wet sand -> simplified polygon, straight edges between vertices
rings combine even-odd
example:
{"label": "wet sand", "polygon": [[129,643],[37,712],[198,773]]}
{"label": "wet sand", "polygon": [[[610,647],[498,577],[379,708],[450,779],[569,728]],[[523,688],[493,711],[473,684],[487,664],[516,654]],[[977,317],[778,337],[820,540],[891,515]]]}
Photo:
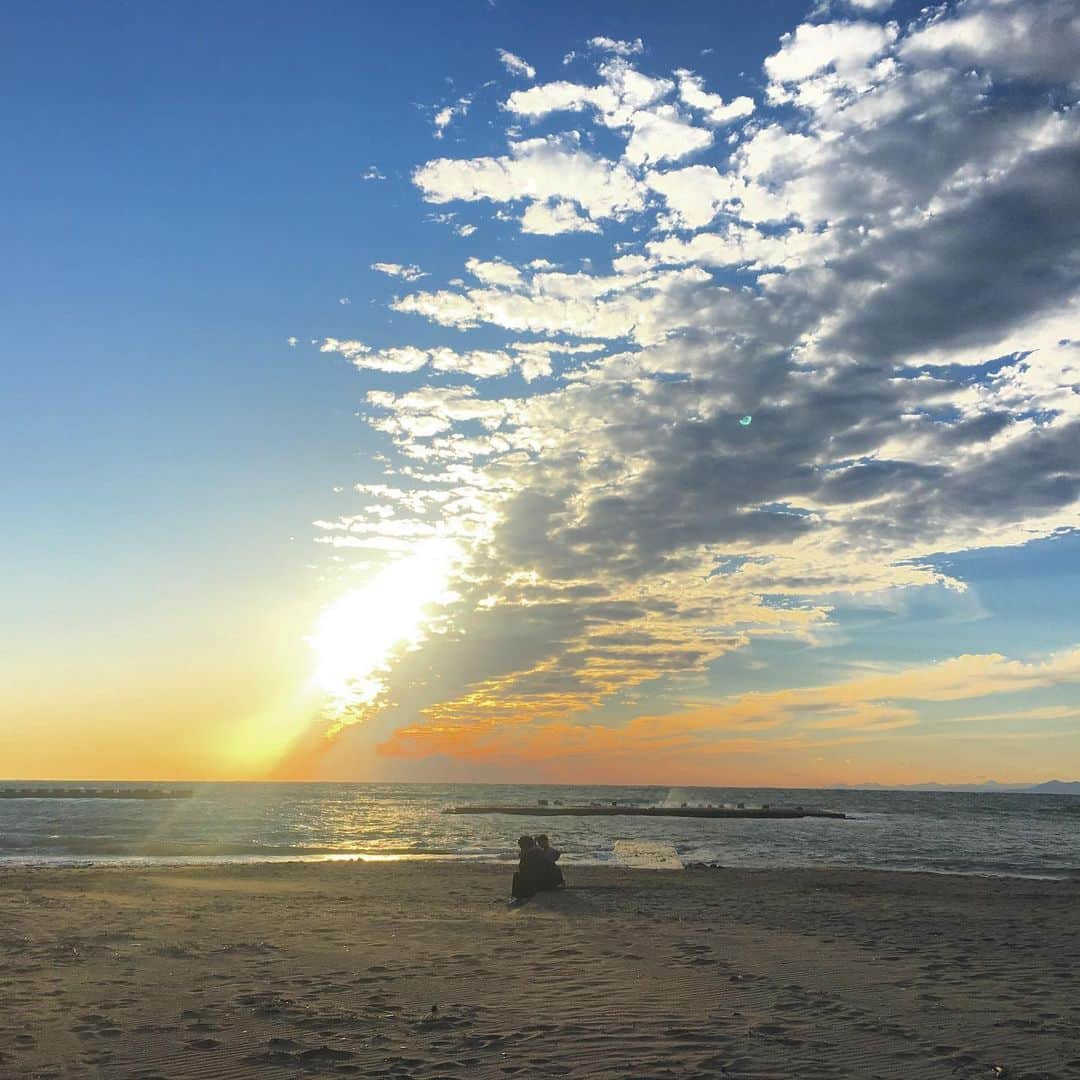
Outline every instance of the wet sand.
{"label": "wet sand", "polygon": [[642,871],[567,867],[571,889],[507,909],[508,867],[439,863],[332,863],[160,869],[3,869],[0,880],[0,1076],[141,1078],[326,1077],[474,1077],[983,1078],[1080,1077],[1080,884],[844,871]]}

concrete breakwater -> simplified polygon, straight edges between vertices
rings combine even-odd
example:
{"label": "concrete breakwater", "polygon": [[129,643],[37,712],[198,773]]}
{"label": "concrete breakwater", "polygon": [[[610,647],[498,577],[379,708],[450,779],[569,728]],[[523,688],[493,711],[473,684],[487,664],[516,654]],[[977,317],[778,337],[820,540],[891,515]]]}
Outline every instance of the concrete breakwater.
{"label": "concrete breakwater", "polygon": [[191,798],[194,793],[191,789],[129,788],[73,788],[51,787],[10,787],[0,789],[0,799],[30,798],[47,799],[129,799],[146,800]]}
{"label": "concrete breakwater", "polygon": [[607,806],[557,806],[540,804],[533,806],[463,806],[446,808],[443,812],[449,814],[504,814],[524,816],[633,816],[646,817],[795,819],[810,817],[843,819],[847,816],[840,811],[774,807],[749,808],[709,807],[663,807]]}

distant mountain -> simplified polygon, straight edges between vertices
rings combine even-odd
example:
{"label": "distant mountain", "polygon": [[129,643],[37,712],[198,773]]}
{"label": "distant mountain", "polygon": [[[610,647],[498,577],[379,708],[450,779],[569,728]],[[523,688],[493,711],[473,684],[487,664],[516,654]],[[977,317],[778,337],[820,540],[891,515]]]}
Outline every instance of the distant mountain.
{"label": "distant mountain", "polygon": [[1074,781],[1070,782],[1057,780],[1054,780],[1026,789],[1028,792],[1037,793],[1080,795],[1080,781]]}
{"label": "distant mountain", "polygon": [[1010,791],[1021,792],[1031,790],[1025,785],[1004,785],[996,781],[990,780],[980,784],[956,784],[929,782],[906,785],[887,785],[876,783],[867,783],[855,785],[838,785],[838,787],[849,790],[894,790],[932,792],[936,791],[947,792],[1006,792]]}
{"label": "distant mountain", "polygon": [[962,792],[1005,792],[1080,795],[1080,781],[1070,782],[1055,780],[1037,785],[1015,785],[1003,784],[993,779],[980,784],[953,784],[930,782],[908,785],[886,785],[875,783],[868,783],[856,785],[837,785],[837,788],[847,790],[884,790]]}

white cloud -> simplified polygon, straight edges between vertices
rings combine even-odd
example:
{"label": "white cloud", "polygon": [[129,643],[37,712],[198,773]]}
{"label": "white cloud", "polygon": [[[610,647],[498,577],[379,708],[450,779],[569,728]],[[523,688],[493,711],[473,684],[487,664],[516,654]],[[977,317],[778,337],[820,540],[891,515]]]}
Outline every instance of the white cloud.
{"label": "white cloud", "polygon": [[632,132],[625,151],[626,159],[639,165],[667,160],[677,160],[709,146],[713,140],[712,133],[687,122],[673,106],[659,106],[652,110],[643,110],[635,113],[631,120]]}
{"label": "white cloud", "polygon": [[569,111],[579,111],[589,106],[605,111],[612,111],[618,106],[618,99],[609,86],[590,87],[565,81],[555,81],[512,93],[507,100],[506,107],[512,113],[534,120],[540,119],[554,112]]}
{"label": "white cloud", "polygon": [[533,202],[526,209],[521,219],[521,232],[542,235],[557,235],[572,232],[599,232],[600,228],[597,223],[581,215],[572,202],[564,200],[553,200],[549,202]]}
{"label": "white cloud", "polygon": [[381,173],[377,166],[371,165],[366,169],[361,178],[366,181],[378,181],[387,180],[386,176]]}
{"label": "white cloud", "polygon": [[[594,157],[556,138],[528,140],[511,144],[509,157],[464,159],[437,159],[417,168],[413,179],[428,202],[472,201],[487,200],[503,203],[525,200],[533,204],[577,202],[592,221],[615,217],[643,208],[643,188],[623,165]],[[566,211],[552,211],[557,221]]]}
{"label": "white cloud", "polygon": [[463,353],[444,347],[431,350],[431,362],[434,369],[441,371],[464,373],[480,378],[488,378],[502,376],[508,373],[514,365],[513,359],[504,352],[489,350],[473,350]]}
{"label": "white cloud", "polygon": [[877,14],[888,10],[893,4],[895,0],[820,0],[810,14],[813,19],[827,15],[835,8],[842,8],[862,14]]}
{"label": "white cloud", "polygon": [[871,22],[843,22],[816,25],[802,24],[793,32],[782,36],[780,50],[765,60],[764,67],[770,78],[779,83],[798,82],[828,67],[833,67],[842,74],[865,67],[869,61],[883,53],[897,37],[898,29],[893,25],[883,27]]}
{"label": "white cloud", "polygon": [[418,370],[427,363],[428,353],[424,350],[410,346],[397,347],[381,350],[374,350],[365,343],[354,340],[341,340],[333,338],[326,338],[320,347],[320,352],[340,354],[358,369],[369,369],[387,372],[410,372]]}
{"label": "white cloud", "polygon": [[740,197],[743,186],[735,175],[720,172],[713,166],[696,165],[664,172],[649,172],[644,181],[663,196],[677,226],[692,229],[700,228],[710,223],[723,208],[731,206],[733,200]]}
{"label": "white cloud", "polygon": [[489,261],[485,261],[472,257],[466,261],[466,266],[470,273],[484,284],[509,287],[513,288],[522,284],[522,279],[520,271],[510,263],[498,259]]}
{"label": "white cloud", "polygon": [[529,291],[508,293],[500,289],[470,289],[463,292],[417,292],[393,301],[392,309],[419,315],[439,324],[466,329],[486,323],[517,332],[576,335],[585,338],[618,338],[630,336],[643,343],[653,343],[694,321],[695,314],[684,302],[685,295],[710,278],[707,272],[694,268],[657,272],[637,277],[617,275],[604,279],[587,274],[537,274],[532,280]]}
{"label": "white cloud", "polygon": [[606,344],[591,342],[576,342],[537,341],[527,342],[515,342],[510,347],[517,357],[523,377],[529,382],[538,377],[546,377],[552,375],[552,358],[556,355],[572,356],[593,354],[606,350]]}
{"label": "white cloud", "polygon": [[675,73],[679,79],[679,93],[681,100],[687,105],[705,113],[705,122],[715,126],[722,126],[751,115],[756,108],[752,98],[745,96],[740,96],[727,103],[720,95],[705,92],[702,78],[685,69],[681,69]]}
{"label": "white cloud", "polygon": [[685,241],[673,237],[651,242],[646,247],[654,264],[682,264],[693,263],[709,266],[751,266],[760,270],[776,267],[792,270],[803,264],[810,255],[821,255],[822,241],[813,234],[797,228],[778,234],[765,234],[755,229],[732,227],[721,233],[700,233]]}
{"label": "white cloud", "polygon": [[590,47],[608,52],[624,57],[641,54],[644,50],[644,45],[641,37],[629,42],[615,39],[604,36],[596,36],[590,39],[588,43]]}
{"label": "white cloud", "polygon": [[462,352],[446,347],[424,349],[412,346],[374,348],[361,341],[327,338],[320,347],[320,352],[340,354],[358,369],[395,373],[412,373],[430,365],[435,371],[465,374],[480,378],[490,378],[508,374],[516,361],[503,350],[470,350]]}
{"label": "white cloud", "polygon": [[532,80],[536,75],[536,70],[522,58],[500,47],[497,52],[501,62],[508,72]]}
{"label": "white cloud", "polygon": [[435,138],[442,139],[446,129],[455,118],[465,116],[471,104],[471,98],[467,96],[460,98],[454,103],[443,106],[435,113],[433,120]]}
{"label": "white cloud", "polygon": [[539,85],[511,94],[505,106],[512,113],[534,120],[562,111],[594,110],[598,121],[605,126],[627,133],[626,159],[636,165],[664,160],[676,160],[708,147],[714,138],[711,132],[693,125],[674,105],[661,103],[674,89],[673,80],[652,77],[639,72],[622,59],[608,60],[599,67],[604,81],[598,86],[589,86],[562,81]]}
{"label": "white cloud", "polygon": [[639,72],[622,59],[612,59],[601,64],[599,71],[603,81],[599,85],[591,86],[561,81],[538,85],[525,90],[512,93],[505,104],[508,111],[532,120],[539,120],[552,113],[564,111],[580,111],[587,108],[595,109],[601,124],[614,129],[632,128],[636,114],[656,104],[672,92],[675,84],[669,79],[652,77]]}
{"label": "white cloud", "polygon": [[417,266],[413,265],[406,265],[389,262],[376,262],[371,264],[371,269],[389,276],[397,277],[409,282],[416,281],[428,275]]}

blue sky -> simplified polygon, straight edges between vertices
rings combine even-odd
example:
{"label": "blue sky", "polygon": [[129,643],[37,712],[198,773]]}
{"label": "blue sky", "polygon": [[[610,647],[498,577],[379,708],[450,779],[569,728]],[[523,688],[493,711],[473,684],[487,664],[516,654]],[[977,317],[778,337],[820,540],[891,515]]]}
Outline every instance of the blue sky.
{"label": "blue sky", "polygon": [[[1000,177],[1000,201],[1025,198],[1025,160],[1075,149],[1066,4],[1033,3],[1008,37],[978,0],[931,9],[881,1],[753,5],[549,4],[484,3],[467,4],[12,7],[4,72],[3,262],[0,280],[6,338],[0,448],[10,462],[0,554],[10,568],[3,604],[13,738],[40,738],[24,769],[45,776],[57,715],[73,753],[54,767],[75,776],[78,747],[127,740],[155,701],[200,683],[199,724],[208,744],[261,737],[236,704],[291,717],[270,724],[293,775],[418,775],[470,769],[565,775],[521,739],[572,743],[574,725],[618,730],[640,716],[843,682],[866,670],[919,670],[969,654],[1037,665],[1077,647],[1078,558],[1072,353],[1057,337],[1078,294],[1074,268],[1053,239],[1076,227],[1073,205],[1053,188],[1054,160],[1037,210],[1061,226],[1027,234],[1047,278],[1042,298],[1002,274],[964,289],[965,267],[992,264],[996,187],[972,194],[963,176]],[[411,551],[407,546],[333,547],[324,540],[353,536],[452,539],[454,598],[436,599],[416,642],[384,641],[384,693],[333,717],[285,688],[307,678],[318,613]],[[420,429],[438,412],[401,396],[428,386],[448,395],[449,430],[532,462],[495,468],[486,446],[461,490],[484,491],[484,510],[381,514],[400,529],[360,530],[357,484],[421,488],[458,453]],[[531,204],[554,218],[531,227],[528,193],[469,195],[476,164],[531,141],[609,171],[639,209],[590,202],[571,189]],[[583,628],[555,595],[569,583],[614,603],[676,595],[698,560],[757,552],[764,556],[693,604],[615,659],[613,620]],[[643,273],[641,322],[599,300],[591,334],[536,307],[536,296],[585,297],[591,278]],[[731,498],[732,522],[753,509],[751,494],[713,479],[745,459],[763,467],[756,533],[715,523],[703,507]],[[622,120],[584,96],[631,71],[654,81],[654,101]],[[789,538],[793,513],[833,525],[820,579],[808,592],[769,578],[808,579],[817,548]],[[958,158],[930,184],[887,154],[907,138]],[[717,202],[704,219],[698,166],[786,209]],[[779,386],[800,364],[834,380],[798,416]],[[804,773],[812,781],[876,779],[878,748]],[[508,264],[532,282],[527,326],[485,308],[527,288],[489,276]],[[784,340],[718,295],[771,304],[770,328],[801,310],[818,312]],[[554,341],[584,346],[536,377],[513,345]],[[863,514],[847,494],[876,461],[894,498]],[[655,118],[674,117],[710,144],[698,153],[661,145]],[[936,78],[932,123],[886,110]],[[1025,692],[1030,708],[1064,705],[1076,688],[1069,675]],[[622,757],[580,760],[603,776],[643,777],[629,738]],[[386,350],[442,347],[472,358],[412,368]],[[691,86],[728,104],[749,98],[752,113],[709,122]],[[490,715],[507,742],[476,732],[476,690],[513,708]],[[697,320],[649,306],[655,286],[706,312]],[[906,404],[881,404],[888,363],[915,388]],[[920,404],[919,372],[952,379],[953,390]],[[479,282],[487,294],[467,319],[447,305]],[[460,755],[436,739],[423,755],[425,724],[456,730]],[[863,387],[870,440],[839,390]],[[591,473],[562,465],[577,425]],[[858,97],[886,104],[883,120],[851,120]],[[497,584],[515,574],[538,574],[533,599]],[[737,237],[750,253],[780,238],[783,254],[716,255]],[[848,448],[810,449],[813,428],[829,427]],[[754,413],[750,429],[713,436],[727,414]],[[883,294],[866,292],[867,266],[890,268]],[[848,155],[815,167],[832,131]],[[865,580],[875,543],[884,562],[880,590]],[[567,111],[550,88],[569,81],[579,98]],[[371,269],[374,263],[422,270],[413,281]],[[1073,727],[1062,762],[1080,772],[1075,720]],[[720,772],[726,763],[719,720],[709,751]],[[784,751],[761,747],[755,782]],[[478,378],[467,365],[505,363],[504,375]],[[521,492],[563,507],[542,519]],[[919,737],[944,706],[924,704],[917,723]],[[796,478],[842,473],[845,490]],[[499,60],[503,50],[536,70],[529,78]],[[827,294],[810,277],[815,265],[836,276]],[[947,455],[984,439],[962,469]],[[661,187],[679,169],[689,187],[677,196]],[[921,780],[944,775],[931,748]],[[519,655],[492,646],[520,630]],[[623,480],[596,480],[625,456]],[[635,159],[628,131],[653,139]],[[1027,432],[998,446],[1001,423]],[[233,755],[222,774],[257,770]],[[989,222],[979,243],[965,213]],[[114,735],[104,709],[124,702]],[[438,111],[467,102],[439,131]],[[871,201],[889,190],[901,215]],[[901,437],[901,412],[924,417]],[[81,694],[98,705],[74,721]],[[839,369],[882,374],[846,382]]]}

